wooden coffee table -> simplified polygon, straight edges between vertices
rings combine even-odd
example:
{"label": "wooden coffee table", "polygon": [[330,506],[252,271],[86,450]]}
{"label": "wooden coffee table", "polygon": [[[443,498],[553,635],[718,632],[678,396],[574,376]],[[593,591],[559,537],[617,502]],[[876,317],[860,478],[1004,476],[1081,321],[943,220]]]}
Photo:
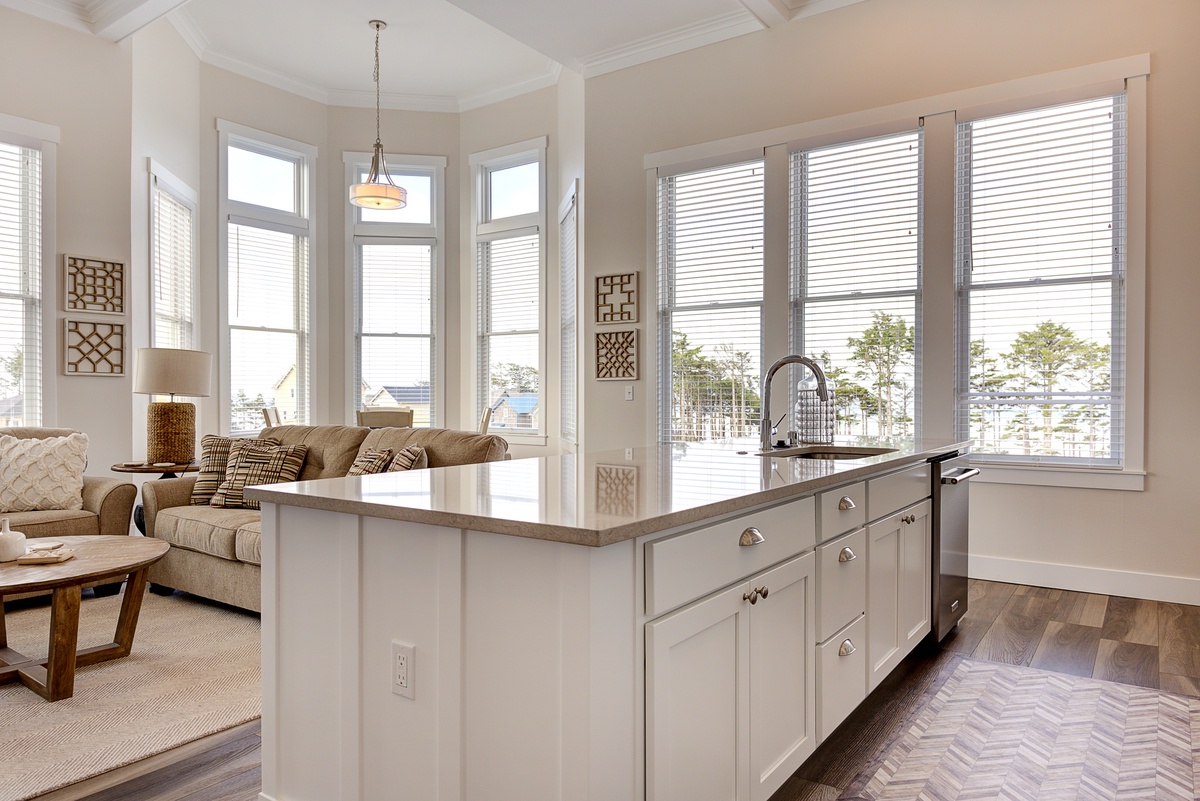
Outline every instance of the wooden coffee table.
{"label": "wooden coffee table", "polygon": [[[50,702],[73,696],[75,668],[126,656],[130,653],[145,588],[147,567],[162,558],[170,546],[163,540],[132,536],[73,536],[50,538],[74,550],[76,556],[64,562],[40,565],[19,565],[16,561],[0,563],[0,683],[18,680]],[[32,659],[8,647],[2,601],[4,595],[52,590],[52,600],[48,655],[46,659]],[[87,583],[121,578],[128,576],[113,643],[76,651],[82,586]]]}

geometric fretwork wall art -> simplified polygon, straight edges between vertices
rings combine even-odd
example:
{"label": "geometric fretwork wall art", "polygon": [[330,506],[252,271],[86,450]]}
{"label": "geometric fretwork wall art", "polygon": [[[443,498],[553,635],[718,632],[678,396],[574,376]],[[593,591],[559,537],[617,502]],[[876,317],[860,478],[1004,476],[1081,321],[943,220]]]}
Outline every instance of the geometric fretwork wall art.
{"label": "geometric fretwork wall art", "polygon": [[595,484],[596,499],[595,504],[596,511],[601,514],[632,518],[637,512],[638,504],[638,470],[637,466],[613,465],[596,465]]}
{"label": "geometric fretwork wall art", "polygon": [[124,376],[124,357],[125,351],[124,324],[110,322],[66,319],[64,323],[64,371],[65,375]]}
{"label": "geometric fretwork wall art", "polygon": [[125,278],[125,267],[124,263],[64,254],[64,276],[65,310],[95,313],[124,314]]}
{"label": "geometric fretwork wall art", "polygon": [[638,279],[639,273],[635,272],[601,276],[596,277],[596,312],[595,323],[600,324],[615,324],[638,322]]}
{"label": "geometric fretwork wall art", "polygon": [[637,362],[637,329],[604,331],[596,332],[596,379],[601,380],[634,380],[638,379]]}

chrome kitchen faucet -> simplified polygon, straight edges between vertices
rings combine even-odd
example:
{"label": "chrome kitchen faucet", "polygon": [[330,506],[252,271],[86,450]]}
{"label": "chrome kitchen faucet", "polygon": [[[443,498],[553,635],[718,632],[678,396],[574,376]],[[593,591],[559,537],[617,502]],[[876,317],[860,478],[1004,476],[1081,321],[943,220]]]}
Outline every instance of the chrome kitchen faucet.
{"label": "chrome kitchen faucet", "polygon": [[812,359],[801,355],[791,354],[779,359],[770,366],[763,378],[761,388],[760,442],[763,452],[772,450],[772,437],[774,430],[771,419],[770,402],[771,383],[774,375],[781,367],[790,364],[800,364],[808,367],[813,373],[816,379],[818,396],[822,402],[828,402],[829,398],[826,377],[821,366]]}

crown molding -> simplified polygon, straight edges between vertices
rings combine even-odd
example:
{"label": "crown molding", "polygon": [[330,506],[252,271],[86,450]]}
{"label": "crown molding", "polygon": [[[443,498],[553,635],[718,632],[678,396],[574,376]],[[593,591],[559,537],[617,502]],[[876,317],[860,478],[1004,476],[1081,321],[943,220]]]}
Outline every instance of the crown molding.
{"label": "crown molding", "polygon": [[663,34],[645,38],[620,47],[598,52],[580,59],[581,72],[585,79],[615,71],[764,29],[765,24],[747,9],[719,16],[694,25],[685,26]]}
{"label": "crown molding", "polygon": [[91,22],[84,4],[70,0],[0,0],[0,5],[22,13],[84,33],[92,33]]}
{"label": "crown molding", "polygon": [[562,65],[551,59],[547,59],[542,73],[502,87],[459,99],[459,111],[465,111],[483,107],[498,102],[509,99],[534,91],[556,85],[563,69]]}

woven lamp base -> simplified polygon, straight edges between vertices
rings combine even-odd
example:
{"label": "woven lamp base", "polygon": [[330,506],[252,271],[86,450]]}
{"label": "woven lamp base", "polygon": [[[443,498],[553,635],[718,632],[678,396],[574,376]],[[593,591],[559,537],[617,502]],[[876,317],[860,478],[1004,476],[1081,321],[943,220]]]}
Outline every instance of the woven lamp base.
{"label": "woven lamp base", "polygon": [[155,402],[149,404],[147,422],[147,462],[152,464],[161,463],[186,464],[194,461],[195,451],[195,404],[184,402]]}

